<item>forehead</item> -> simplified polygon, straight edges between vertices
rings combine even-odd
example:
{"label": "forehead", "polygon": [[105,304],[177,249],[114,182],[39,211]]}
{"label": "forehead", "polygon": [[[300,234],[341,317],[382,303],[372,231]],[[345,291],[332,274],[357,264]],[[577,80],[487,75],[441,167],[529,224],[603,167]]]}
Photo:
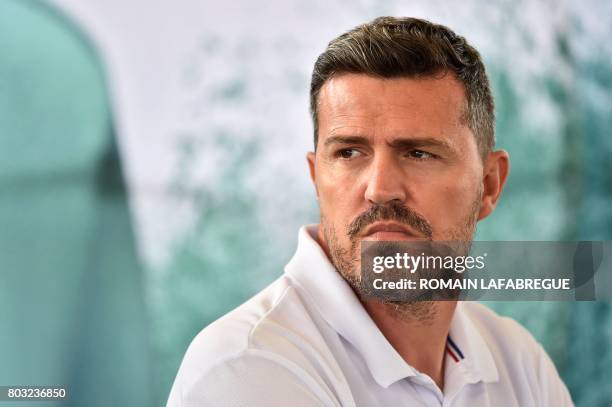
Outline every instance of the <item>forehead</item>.
{"label": "forehead", "polygon": [[429,136],[449,136],[458,132],[469,131],[464,119],[467,102],[463,85],[451,74],[420,78],[402,78],[384,79],[361,74],[343,74],[331,78],[322,86],[318,101],[319,139],[339,132],[360,133],[365,136],[381,135],[396,136],[424,135]]}

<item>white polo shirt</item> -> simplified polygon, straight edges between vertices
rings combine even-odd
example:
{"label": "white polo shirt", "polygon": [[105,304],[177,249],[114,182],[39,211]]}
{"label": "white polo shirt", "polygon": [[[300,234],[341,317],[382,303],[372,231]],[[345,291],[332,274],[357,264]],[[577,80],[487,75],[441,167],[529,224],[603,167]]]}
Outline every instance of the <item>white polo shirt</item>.
{"label": "white polo shirt", "polygon": [[249,301],[202,330],[189,346],[174,383],[168,402],[168,407],[217,406],[228,407],[249,406],[281,407],[314,406],[374,407],[413,406],[572,406],[571,399],[553,364],[543,349],[524,328],[511,319],[501,317],[482,305],[472,302],[459,302],[451,323],[446,355],[444,389],[440,389],[431,378],[407,364],[389,343],[371,319],[349,286],[335,269],[315,239],[316,225],[300,228],[298,248],[281,277]]}

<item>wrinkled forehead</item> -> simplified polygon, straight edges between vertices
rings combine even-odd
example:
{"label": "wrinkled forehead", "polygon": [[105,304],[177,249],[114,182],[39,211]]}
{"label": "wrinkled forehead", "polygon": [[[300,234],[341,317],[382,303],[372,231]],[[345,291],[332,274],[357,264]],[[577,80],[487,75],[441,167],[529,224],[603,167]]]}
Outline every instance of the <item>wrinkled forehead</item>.
{"label": "wrinkled forehead", "polygon": [[343,74],[331,78],[322,87],[318,100],[319,142],[323,141],[327,137],[345,133],[359,133],[360,136],[425,135],[429,137],[455,134],[469,129],[465,117],[467,101],[464,85],[451,74],[414,78],[379,78],[361,74]]}

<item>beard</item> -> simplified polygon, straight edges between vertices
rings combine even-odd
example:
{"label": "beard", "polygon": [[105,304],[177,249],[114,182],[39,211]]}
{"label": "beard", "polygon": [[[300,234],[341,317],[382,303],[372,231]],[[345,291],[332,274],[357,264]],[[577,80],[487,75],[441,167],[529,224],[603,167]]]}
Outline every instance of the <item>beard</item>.
{"label": "beard", "polygon": [[[390,220],[406,225],[419,232],[429,241],[433,241],[433,231],[429,222],[420,214],[397,201],[392,201],[388,204],[382,205],[374,205],[354,219],[345,229],[350,242],[349,247],[343,247],[332,224],[321,213],[321,223],[323,234],[329,248],[332,263],[344,279],[351,287],[362,303],[366,301],[367,295],[366,291],[362,285],[359,271],[360,261],[359,249],[361,240],[360,236],[369,225],[377,221]],[[394,301],[382,299],[377,299],[386,305],[385,309],[395,318],[405,321],[413,321],[423,325],[430,325],[437,316],[436,301],[427,300]],[[469,211],[455,226],[441,235],[439,240],[461,242],[459,250],[464,255],[468,254],[476,227],[477,219],[480,208],[482,190],[480,190],[470,206]]]}

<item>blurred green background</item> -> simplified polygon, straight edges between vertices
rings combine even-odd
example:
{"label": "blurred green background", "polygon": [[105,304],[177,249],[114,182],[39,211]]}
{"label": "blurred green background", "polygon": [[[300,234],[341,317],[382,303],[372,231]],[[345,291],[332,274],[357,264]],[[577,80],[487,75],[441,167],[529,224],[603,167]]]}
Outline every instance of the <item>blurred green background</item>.
{"label": "blurred green background", "polygon": [[[239,304],[277,277],[293,251],[298,224],[317,222],[316,203],[311,195],[284,197],[288,208],[295,199],[303,202],[290,212],[289,236],[267,231],[258,214],[264,210],[279,212],[245,187],[253,167],[272,164],[256,159],[266,144],[266,136],[257,134],[244,143],[227,129],[215,129],[204,144],[194,138],[179,138],[175,152],[180,159],[172,182],[163,194],[188,198],[197,210],[191,226],[173,243],[169,260],[156,267],[138,253],[136,217],[127,204],[131,187],[122,168],[105,67],[91,42],[64,15],[42,1],[2,0],[0,4],[0,385],[69,384],[71,391],[70,401],[43,405],[132,406],[163,405],[183,354],[191,338],[208,323]],[[494,40],[482,49],[496,95],[498,145],[510,152],[513,171],[497,212],[479,226],[479,240],[612,240],[612,68],[609,38],[588,24],[606,24],[580,17],[581,9],[569,9],[567,21],[556,32],[550,46],[553,70],[527,69],[517,77],[518,66],[529,66],[533,61],[513,57],[511,50],[498,51]],[[609,302],[575,303],[489,303],[491,307],[520,321],[541,341],[550,354],[579,406],[612,406],[612,315]],[[214,187],[193,188],[192,179],[197,154],[210,146],[228,154]],[[488,7],[503,16],[507,24],[525,21],[515,3],[498,2]],[[537,34],[537,23],[514,25],[520,41],[512,46],[529,49]],[[240,83],[225,88],[219,103],[245,98]],[[302,96],[306,115],[307,77],[301,76],[292,91]],[[592,2],[583,7],[600,7],[605,22],[612,10],[602,2]],[[367,19],[388,10],[374,5],[364,13]],[[279,174],[281,196],[283,184],[292,182]]]}

